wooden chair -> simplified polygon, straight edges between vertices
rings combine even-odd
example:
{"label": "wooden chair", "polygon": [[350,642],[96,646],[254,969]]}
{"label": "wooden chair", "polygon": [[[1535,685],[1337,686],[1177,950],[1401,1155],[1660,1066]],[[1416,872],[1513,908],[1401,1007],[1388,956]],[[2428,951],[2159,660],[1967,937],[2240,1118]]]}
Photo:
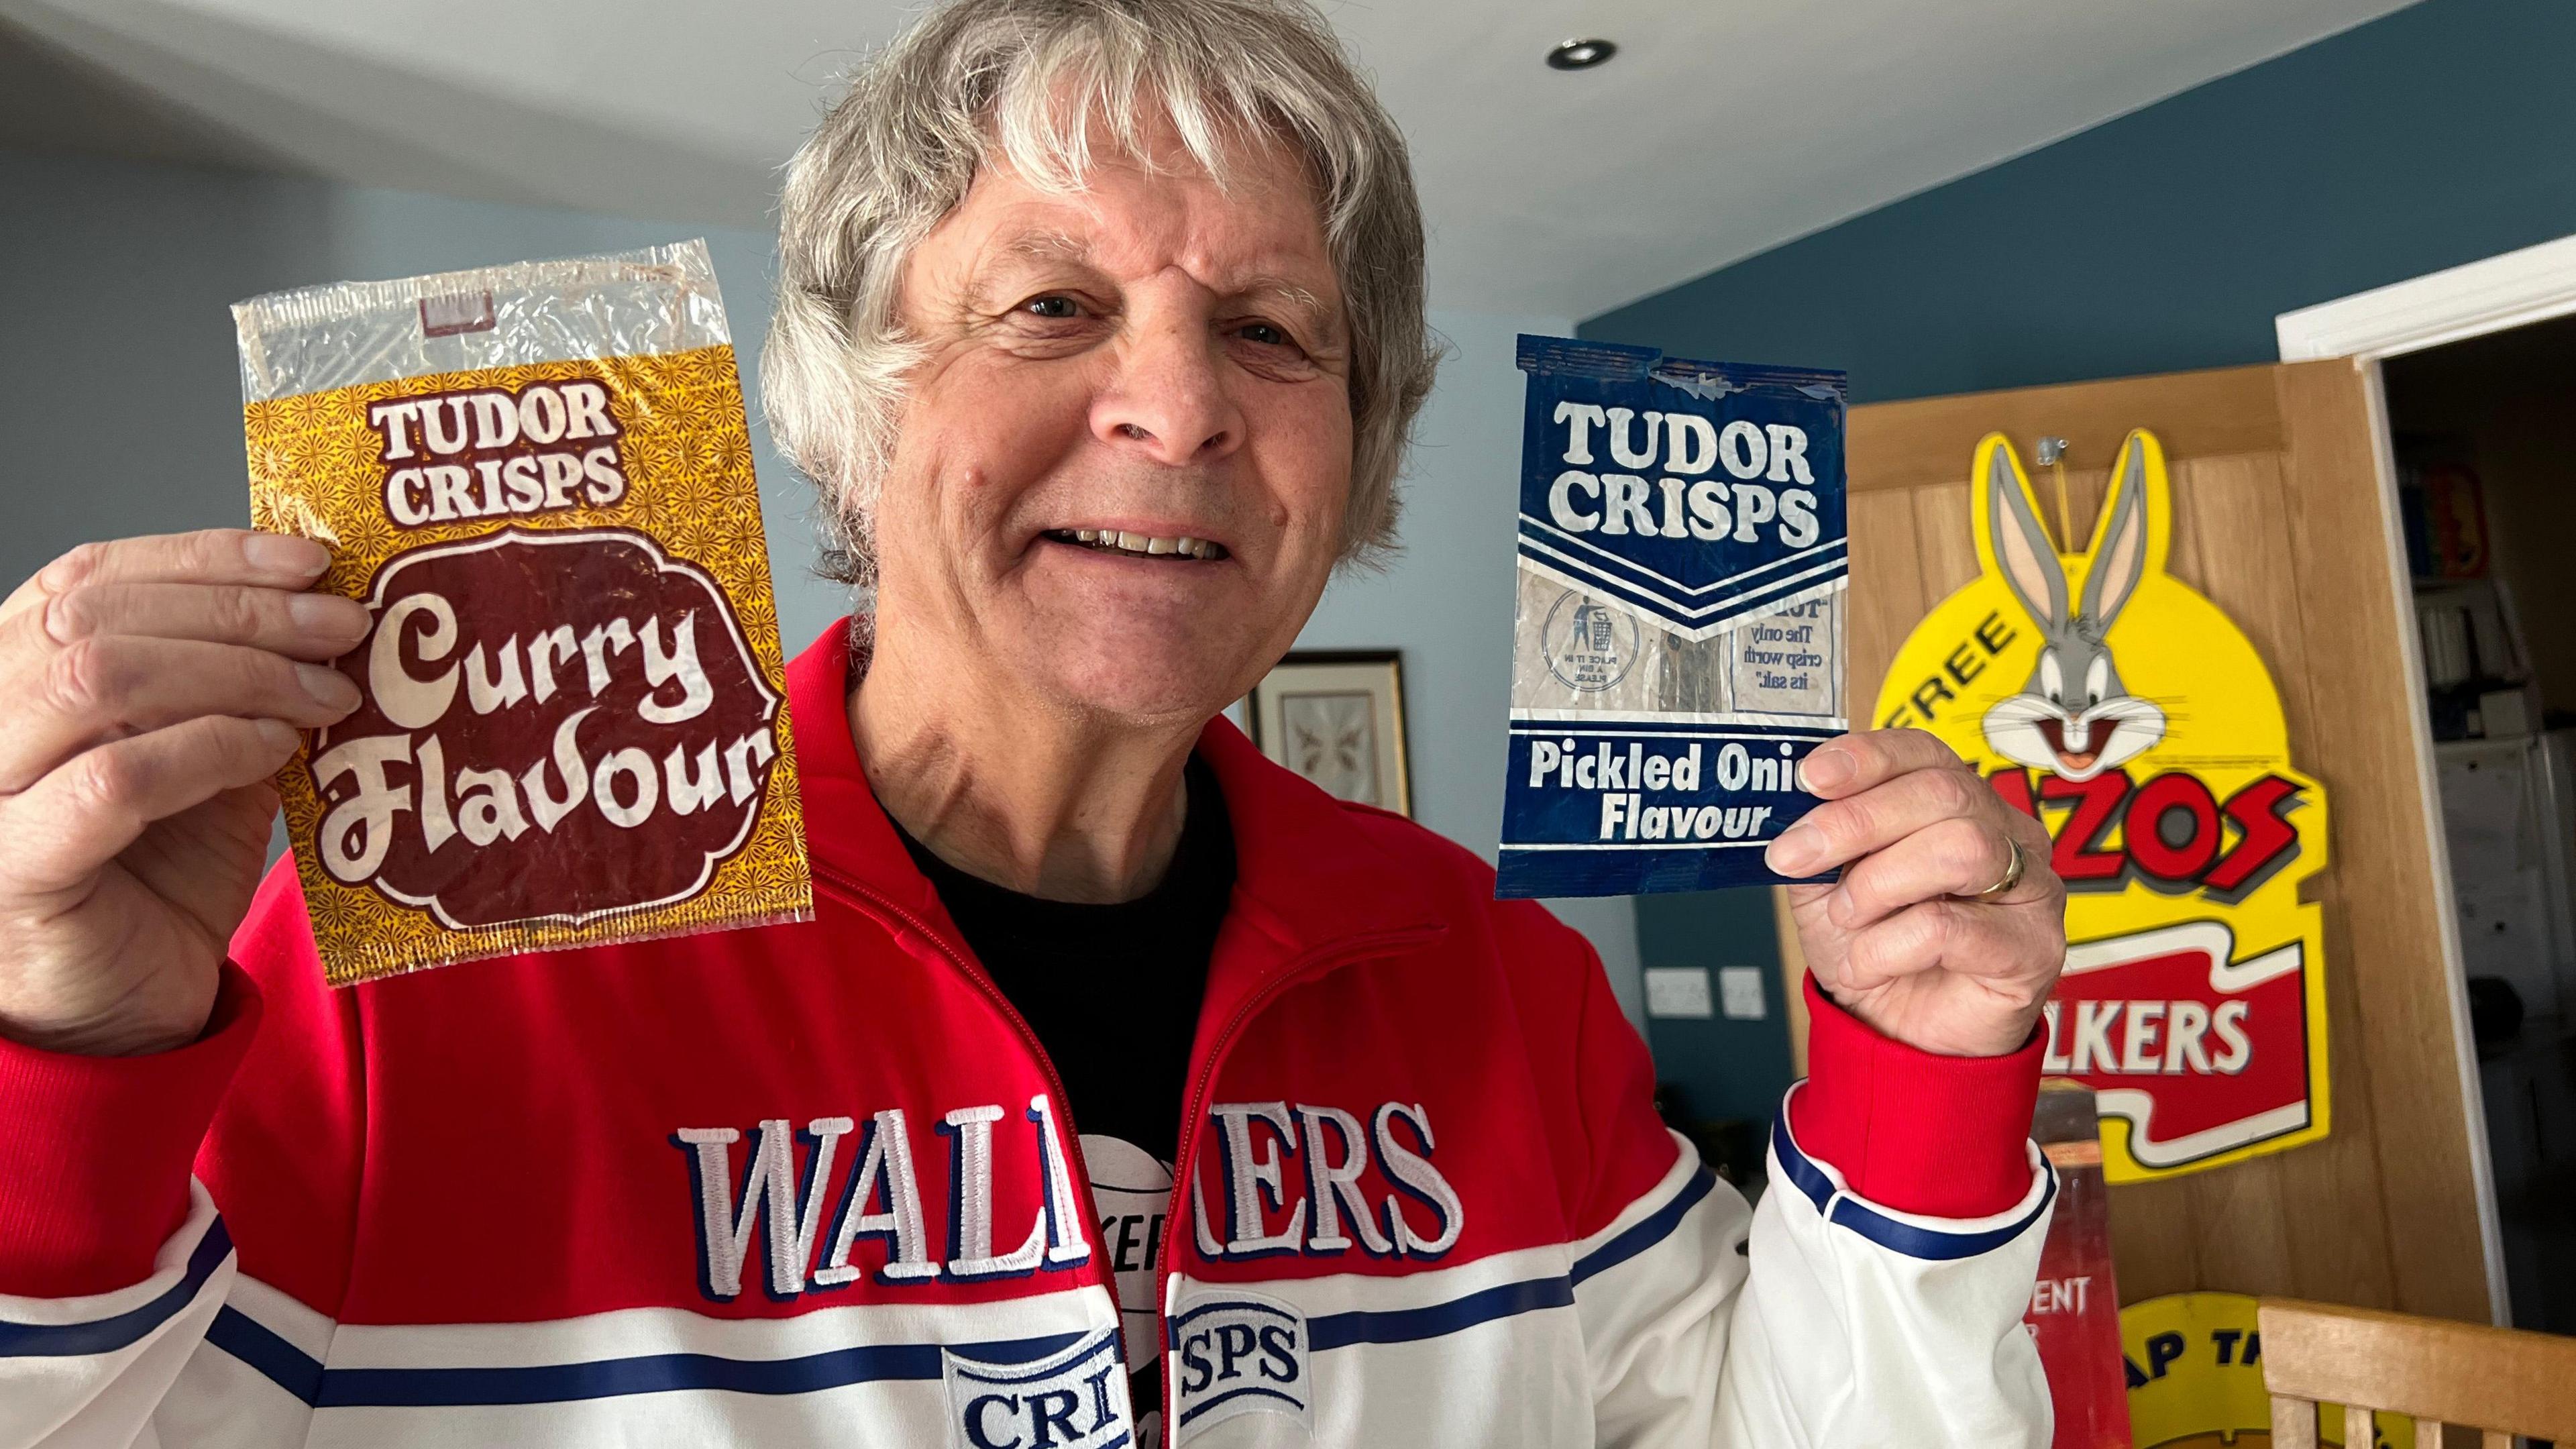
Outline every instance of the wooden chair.
{"label": "wooden chair", "polygon": [[2372,1416],[2411,1416],[2422,1449],[2469,1444],[2459,1428],[2483,1430],[2482,1449],[2511,1449],[2516,1434],[2576,1447],[2576,1339],[2362,1309],[2267,1298],[2257,1304],[2265,1383],[2270,1395],[2273,1449],[2317,1449],[2319,1404],[2345,1405],[2347,1449],[2370,1445]]}

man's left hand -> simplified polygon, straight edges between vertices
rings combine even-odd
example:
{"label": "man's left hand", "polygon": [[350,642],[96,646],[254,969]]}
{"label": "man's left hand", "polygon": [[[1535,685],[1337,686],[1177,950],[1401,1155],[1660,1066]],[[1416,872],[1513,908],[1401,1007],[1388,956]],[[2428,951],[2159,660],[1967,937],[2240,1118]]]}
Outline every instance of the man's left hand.
{"label": "man's left hand", "polygon": [[[1766,861],[1779,873],[1803,877],[1842,867],[1839,882],[1787,887],[1808,968],[1824,992],[1882,1035],[1937,1055],[1988,1056],[2011,1053],[2025,1044],[2066,958],[2063,885],[2050,868],[2050,837],[2038,822],[2009,806],[1945,744],[1921,729],[1890,729],[1847,734],[1816,748],[1801,765],[1801,785],[1824,801],[1772,843]],[[1980,895],[2012,874],[2017,847],[2021,874],[2008,890]]]}

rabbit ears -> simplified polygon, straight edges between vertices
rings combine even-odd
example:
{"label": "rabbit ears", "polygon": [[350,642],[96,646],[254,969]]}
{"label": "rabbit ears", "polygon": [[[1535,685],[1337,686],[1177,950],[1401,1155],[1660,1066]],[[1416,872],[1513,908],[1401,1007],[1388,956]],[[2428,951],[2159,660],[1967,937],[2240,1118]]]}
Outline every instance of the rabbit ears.
{"label": "rabbit ears", "polygon": [[2069,630],[2078,619],[2087,621],[2096,637],[2108,630],[2148,575],[2163,573],[2169,536],[2169,486],[2161,447],[2152,434],[2138,429],[2127,436],[2083,561],[2082,584],[2071,611],[2066,565],[2043,520],[2048,517],[2008,438],[1992,433],[1978,443],[1973,468],[1975,538],[1985,570],[2001,577],[2037,625],[2051,634]]}

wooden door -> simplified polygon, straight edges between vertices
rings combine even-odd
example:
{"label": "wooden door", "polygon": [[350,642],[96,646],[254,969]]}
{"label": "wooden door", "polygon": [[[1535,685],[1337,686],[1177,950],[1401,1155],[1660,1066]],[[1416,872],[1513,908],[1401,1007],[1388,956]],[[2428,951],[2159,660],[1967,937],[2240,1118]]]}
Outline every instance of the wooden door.
{"label": "wooden door", "polygon": [[2132,427],[2156,432],[2168,453],[2174,509],[2170,570],[2234,616],[2279,682],[2295,763],[2326,785],[2333,805],[2329,864],[2308,887],[2324,907],[2333,1127],[2324,1142],[2185,1177],[2113,1189],[2111,1212],[2121,1301],[2193,1289],[2295,1297],[2485,1322],[2489,1309],[2470,1137],[2440,925],[2449,893],[2436,890],[2422,751],[2422,705],[2400,629],[2411,628],[2374,459],[2375,424],[2363,374],[2348,360],[2218,370],[1856,407],[1850,427],[1850,698],[1871,702],[1902,639],[1933,605],[1977,574],[1968,477],[1973,447],[1986,432],[2003,431],[2028,460],[2039,437],[2065,438],[2075,538],[2089,537],[2120,442]]}

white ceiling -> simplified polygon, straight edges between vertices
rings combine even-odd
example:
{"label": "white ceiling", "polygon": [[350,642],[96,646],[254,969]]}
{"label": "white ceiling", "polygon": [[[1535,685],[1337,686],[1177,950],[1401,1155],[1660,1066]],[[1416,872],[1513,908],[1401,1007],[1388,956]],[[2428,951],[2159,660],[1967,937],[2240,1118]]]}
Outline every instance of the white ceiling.
{"label": "white ceiling", "polygon": [[[1326,0],[1328,10],[1410,138],[1431,226],[1435,303],[1451,308],[1583,318],[2393,10],[2406,0]],[[775,171],[831,96],[834,77],[863,49],[886,38],[916,6],[879,0],[369,0],[0,0],[0,26],[117,89],[125,103],[84,109],[81,124],[116,130],[146,110],[203,153],[360,183],[730,226],[766,225]],[[1600,70],[1566,75],[1541,66],[1550,44],[1577,35],[1613,38],[1622,52]]]}

